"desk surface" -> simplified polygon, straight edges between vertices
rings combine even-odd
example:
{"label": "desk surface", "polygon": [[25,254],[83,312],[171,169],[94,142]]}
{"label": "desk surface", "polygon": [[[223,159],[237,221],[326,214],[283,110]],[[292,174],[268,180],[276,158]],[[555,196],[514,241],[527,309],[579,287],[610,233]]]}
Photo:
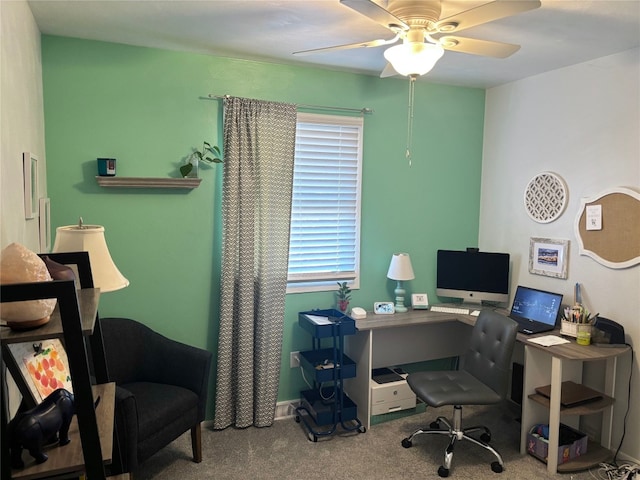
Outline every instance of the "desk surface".
{"label": "desk surface", "polygon": [[[440,312],[433,312],[429,310],[410,310],[405,313],[397,313],[388,315],[376,314],[369,312],[367,318],[356,320],[356,328],[362,331],[392,328],[406,327],[424,324],[433,324],[457,321],[473,326],[477,317],[469,315],[456,314]],[[629,346],[611,347],[603,347],[592,345],[586,346],[578,345],[575,339],[569,339],[570,343],[546,347],[527,341],[533,338],[549,335],[555,335],[560,336],[560,328],[552,331],[530,335],[517,333],[517,341],[525,345],[546,351],[551,355],[563,358],[584,361],[594,361],[603,360],[621,355],[629,350]],[[496,310],[504,315],[504,311]]]}

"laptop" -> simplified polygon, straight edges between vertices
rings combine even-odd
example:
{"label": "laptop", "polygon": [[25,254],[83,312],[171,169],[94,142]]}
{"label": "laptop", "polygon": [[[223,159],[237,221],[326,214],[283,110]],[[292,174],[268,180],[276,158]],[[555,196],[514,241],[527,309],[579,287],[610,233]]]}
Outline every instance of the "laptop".
{"label": "laptop", "polygon": [[[561,405],[564,407],[573,407],[596,401],[602,399],[602,394],[599,392],[583,385],[570,381],[566,381],[561,383]],[[537,393],[549,399],[551,395],[551,385],[546,385],[535,389]]]}
{"label": "laptop", "polygon": [[563,295],[518,285],[513,301],[509,317],[516,321],[519,326],[518,331],[525,334],[533,334],[554,330],[560,312]]}

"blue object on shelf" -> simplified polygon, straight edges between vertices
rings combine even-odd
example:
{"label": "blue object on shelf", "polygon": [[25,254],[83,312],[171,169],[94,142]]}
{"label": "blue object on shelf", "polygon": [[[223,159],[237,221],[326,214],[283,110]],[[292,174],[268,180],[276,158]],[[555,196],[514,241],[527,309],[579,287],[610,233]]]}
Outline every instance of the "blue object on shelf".
{"label": "blue object on shelf", "polygon": [[319,309],[299,313],[299,323],[302,328],[308,332],[315,338],[325,338],[346,335],[352,335],[356,333],[355,320],[344,313],[336,309]]}

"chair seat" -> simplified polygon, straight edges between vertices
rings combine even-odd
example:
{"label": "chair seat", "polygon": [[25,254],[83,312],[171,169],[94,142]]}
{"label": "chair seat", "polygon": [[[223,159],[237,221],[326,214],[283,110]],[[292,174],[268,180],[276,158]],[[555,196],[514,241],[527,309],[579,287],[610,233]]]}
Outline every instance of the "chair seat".
{"label": "chair seat", "polygon": [[[131,392],[135,398],[138,420],[138,437],[140,441],[148,438],[168,425],[179,419],[187,427],[196,423],[199,398],[194,392],[188,389],[172,385],[143,382],[122,384],[123,388]],[[192,411],[192,415],[187,414]]]}
{"label": "chair seat", "polygon": [[410,374],[407,378],[408,384],[418,397],[430,406],[437,407],[448,405],[485,405],[498,403],[501,399],[500,395],[470,374],[465,371],[424,371]]}

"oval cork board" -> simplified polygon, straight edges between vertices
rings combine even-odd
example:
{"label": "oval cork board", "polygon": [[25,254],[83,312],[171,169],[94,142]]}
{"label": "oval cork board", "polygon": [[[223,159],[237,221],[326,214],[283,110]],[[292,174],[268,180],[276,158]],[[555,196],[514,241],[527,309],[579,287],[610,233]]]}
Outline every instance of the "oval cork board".
{"label": "oval cork board", "polygon": [[[576,219],[575,230],[578,241],[580,254],[589,256],[601,264],[611,268],[627,268],[640,263],[640,193],[626,188],[615,188],[603,192],[593,198],[581,199],[581,205]],[[589,216],[590,207],[598,208],[602,209],[600,218]],[[587,229],[588,221],[596,229]]]}

